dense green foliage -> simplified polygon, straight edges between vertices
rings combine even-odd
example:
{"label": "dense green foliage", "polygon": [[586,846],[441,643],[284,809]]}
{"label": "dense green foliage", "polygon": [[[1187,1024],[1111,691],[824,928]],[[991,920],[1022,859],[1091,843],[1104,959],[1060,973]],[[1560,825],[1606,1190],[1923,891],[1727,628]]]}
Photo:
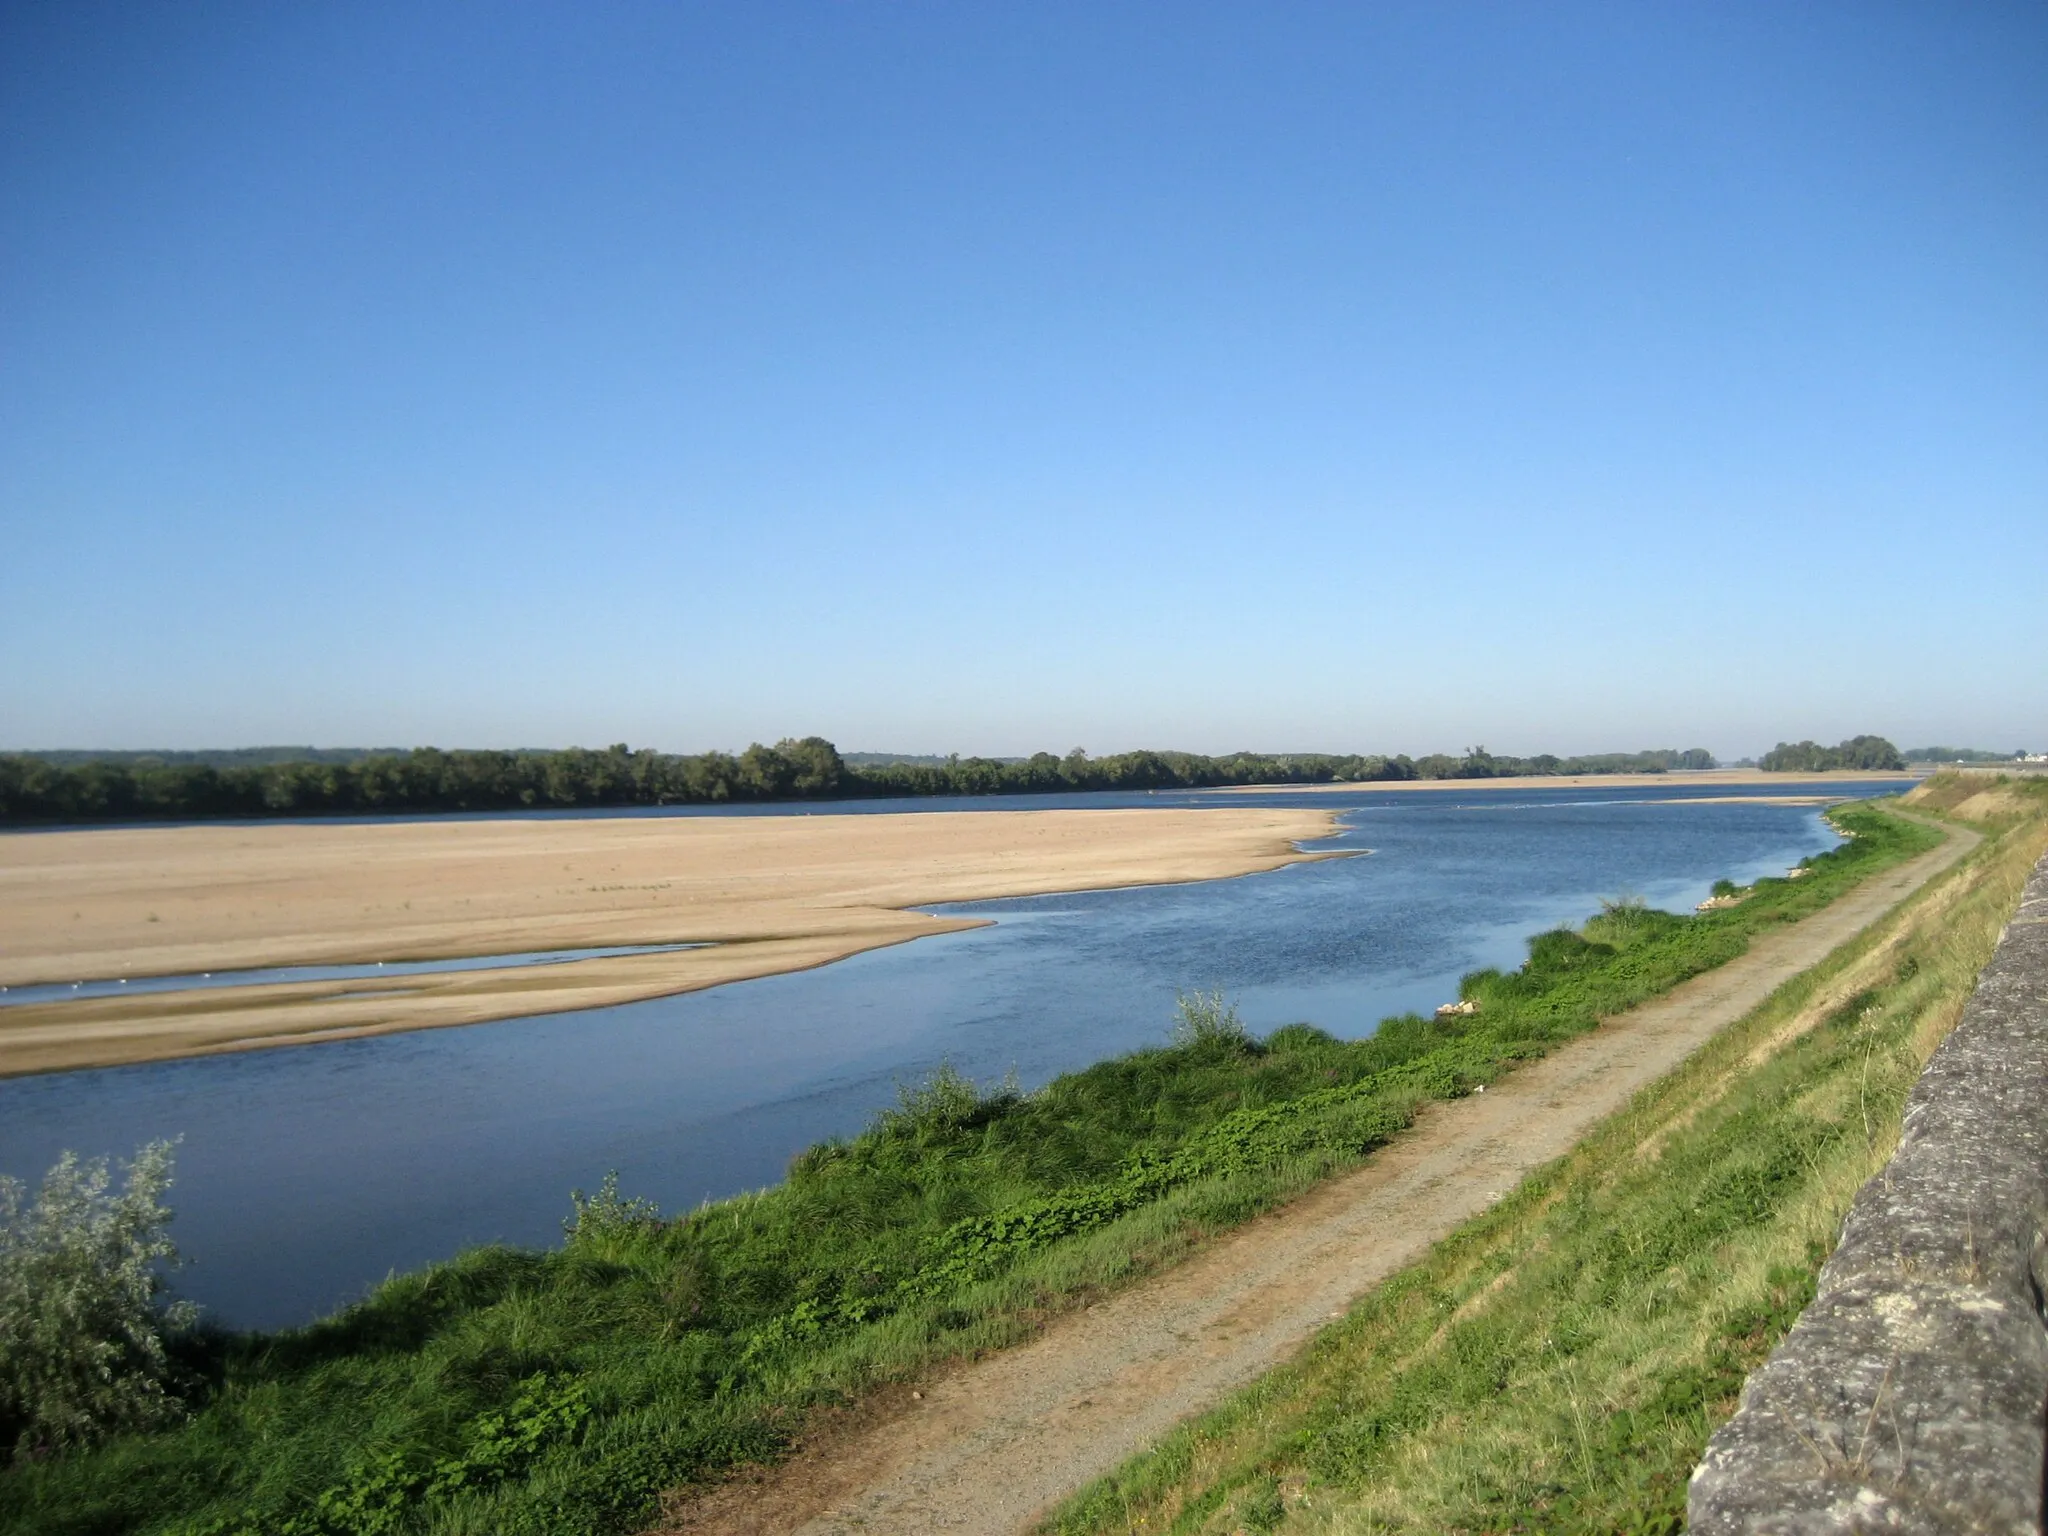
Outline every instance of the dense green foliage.
{"label": "dense green foliage", "polygon": [[[1745,1375],[1767,1356],[1807,1303],[1852,1196],[1889,1156],[1908,1091],[1970,992],[2045,842],[2043,804],[1906,907],[1785,987],[1508,1196],[1372,1293],[1304,1353],[1087,1490],[1047,1522],[1049,1532],[1216,1536],[1245,1531],[1674,1536],[1684,1528],[1687,1480],[1711,1432],[1730,1414]],[[1817,1432],[1851,1445],[1866,1426],[1861,1415]]]}
{"label": "dense green foliage", "polygon": [[158,1141],[141,1149],[115,1194],[107,1162],[63,1154],[31,1200],[21,1182],[0,1174],[0,1442],[21,1458],[91,1443],[114,1431],[175,1421],[185,1412],[165,1339],[192,1323],[189,1304],[165,1303],[162,1268],[178,1260],[163,1199],[172,1177],[172,1146]]}
{"label": "dense green foliage", "polygon": [[1809,740],[1793,743],[1780,743],[1760,759],[1758,766],[1766,771],[1823,772],[1842,770],[1899,771],[1907,765],[1896,747],[1885,738],[1869,735],[1859,735],[1828,748]]}
{"label": "dense green foliage", "polygon": [[296,761],[219,767],[203,762],[165,763],[92,762],[63,768],[29,756],[0,757],[0,820],[76,822],[148,818],[474,811],[649,805],[822,797],[850,792],[838,754],[829,742],[808,738],[767,747],[756,745],[737,757],[721,753],[681,756],[615,746],[602,751],[511,752],[418,750],[345,761]]}
{"label": "dense green foliage", "polygon": [[1027,759],[959,758],[848,762],[823,738],[809,737],[727,754],[676,755],[615,745],[603,751],[446,751],[428,748],[399,752],[270,748],[227,753],[0,755],[0,822],[80,822],[169,818],[559,809],[865,797],[1032,793],[1621,772],[1711,767],[1714,759],[1702,748],[1580,757],[1499,758],[1477,747],[1460,757],[1234,753],[1223,757],[1141,750],[1094,759],[1077,749],[1063,758],[1042,752]]}
{"label": "dense green foliage", "polygon": [[[0,1479],[0,1530],[68,1536],[103,1533],[624,1531],[646,1517],[659,1490],[777,1450],[804,1410],[949,1355],[1017,1339],[1043,1311],[1117,1283],[1352,1162],[1402,1128],[1422,1101],[1461,1094],[1620,1010],[1741,951],[1758,929],[1798,917],[1936,837],[1866,806],[1836,812],[1855,840],[1812,861],[1805,879],[1761,881],[1738,906],[1683,918],[1618,903],[1577,933],[1542,935],[1518,973],[1476,972],[1463,989],[1482,1004],[1471,1016],[1390,1018],[1371,1039],[1345,1043],[1303,1024],[1254,1042],[1217,998],[1189,998],[1173,1044],[1104,1062],[1026,1095],[939,1073],[859,1136],[802,1153],[783,1186],[669,1219],[607,1185],[577,1204],[565,1249],[543,1254],[490,1248],[385,1284],[363,1303],[301,1333],[226,1341],[213,1363],[213,1391],[188,1426],[19,1469]],[[437,1468],[469,1459],[488,1415],[513,1413],[537,1376],[577,1397],[501,1476],[441,1484]]]}
{"label": "dense green foliage", "polygon": [[1359,782],[1664,771],[1714,767],[1714,757],[1703,748],[1561,758],[1548,754],[1525,758],[1497,756],[1477,746],[1458,757],[1436,753],[1418,759],[1407,756],[1237,753],[1219,757],[1168,751],[1140,751],[1092,760],[1078,750],[1061,759],[1044,752],[1027,759],[952,758],[940,761],[872,762],[851,772],[862,792],[898,795],[982,794],[1115,789],[1194,788],[1234,785]]}

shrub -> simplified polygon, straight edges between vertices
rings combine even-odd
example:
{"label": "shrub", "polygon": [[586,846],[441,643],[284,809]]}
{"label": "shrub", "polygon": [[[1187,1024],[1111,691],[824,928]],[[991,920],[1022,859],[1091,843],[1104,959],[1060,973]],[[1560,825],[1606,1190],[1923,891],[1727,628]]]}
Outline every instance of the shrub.
{"label": "shrub", "polygon": [[20,1181],[0,1175],[0,1441],[12,1444],[17,1460],[92,1442],[120,1429],[159,1425],[184,1417],[166,1338],[193,1325],[197,1312],[190,1302],[165,1303],[163,1269],[177,1264],[177,1249],[166,1231],[172,1213],[161,1201],[172,1181],[173,1143],[158,1140],[143,1147],[125,1167],[122,1192],[113,1195],[107,1159],[82,1160],[69,1151],[50,1169],[32,1203]]}
{"label": "shrub", "polygon": [[976,1084],[946,1061],[920,1082],[898,1084],[898,1106],[880,1116],[880,1123],[890,1131],[914,1140],[944,1140],[974,1119],[985,1103]]}
{"label": "shrub", "polygon": [[1615,898],[1601,900],[1601,913],[1582,925],[1581,933],[1590,941],[1625,950],[1646,940],[1670,932],[1672,923],[1685,921],[1659,910],[1649,908],[1641,895],[1626,894]]}
{"label": "shrub", "polygon": [[1569,929],[1557,929],[1537,935],[1528,941],[1529,958],[1524,969],[1533,977],[1548,978],[1562,975],[1596,965],[1613,957],[1616,951],[1612,945],[1594,942]]}
{"label": "shrub", "polygon": [[658,1203],[648,1199],[621,1197],[618,1187],[618,1171],[607,1171],[596,1194],[587,1195],[580,1188],[571,1191],[573,1215],[562,1223],[569,1245],[611,1244],[657,1228],[662,1221]]}
{"label": "shrub", "polygon": [[1221,990],[1206,993],[1199,991],[1178,994],[1176,999],[1177,1017],[1172,1034],[1173,1045],[1180,1048],[1219,1047],[1240,1050],[1251,1045],[1251,1038],[1236,1010]]}

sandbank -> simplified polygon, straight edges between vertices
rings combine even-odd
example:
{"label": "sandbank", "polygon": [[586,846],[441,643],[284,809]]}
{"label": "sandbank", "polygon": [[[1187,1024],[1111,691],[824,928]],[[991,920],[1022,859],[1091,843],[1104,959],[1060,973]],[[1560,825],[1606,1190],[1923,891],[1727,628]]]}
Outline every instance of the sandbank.
{"label": "sandbank", "polygon": [[1336,831],[1333,811],[1222,806],[1209,808],[314,823],[241,823],[15,833],[0,839],[0,986],[302,965],[463,958],[550,949],[695,942],[707,948],[405,978],[387,991],[356,981],[297,982],[0,1007],[0,1076],[117,1064],[608,1006],[825,964],[857,952],[981,924],[907,909],[941,903],[1231,877],[1332,855],[1297,848]]}

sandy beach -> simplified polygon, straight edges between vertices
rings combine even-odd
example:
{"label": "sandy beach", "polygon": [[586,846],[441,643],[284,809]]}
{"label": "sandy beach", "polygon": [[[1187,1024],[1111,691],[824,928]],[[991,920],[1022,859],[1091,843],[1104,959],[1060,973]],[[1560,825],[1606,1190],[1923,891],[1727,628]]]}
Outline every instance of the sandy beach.
{"label": "sandy beach", "polygon": [[695,942],[703,949],[404,978],[389,984],[335,981],[259,985],[0,1007],[0,1076],[97,1066],[606,1006],[823,964],[863,950],[977,924],[904,909],[996,897],[1222,878],[1312,859],[1295,845],[1333,833],[1332,812],[1227,806],[1210,809],[1070,810],[734,817],[513,819],[356,824],[232,824],[23,833],[0,837],[0,986],[309,964],[462,958],[564,948]]}

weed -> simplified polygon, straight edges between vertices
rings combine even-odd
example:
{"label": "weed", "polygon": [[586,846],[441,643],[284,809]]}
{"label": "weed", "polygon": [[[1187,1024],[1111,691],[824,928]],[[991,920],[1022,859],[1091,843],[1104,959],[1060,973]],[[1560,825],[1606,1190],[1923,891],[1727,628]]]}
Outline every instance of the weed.
{"label": "weed", "polygon": [[581,1189],[571,1191],[573,1215],[562,1223],[569,1246],[614,1244],[659,1228],[660,1212],[658,1203],[642,1198],[624,1198],[619,1195],[617,1169],[607,1171],[595,1195],[586,1196]]}
{"label": "weed", "polygon": [[1210,992],[1181,992],[1176,999],[1176,1018],[1171,1037],[1173,1045],[1184,1049],[1201,1048],[1241,1051],[1251,1045],[1251,1038],[1236,1010],[1221,990]]}

